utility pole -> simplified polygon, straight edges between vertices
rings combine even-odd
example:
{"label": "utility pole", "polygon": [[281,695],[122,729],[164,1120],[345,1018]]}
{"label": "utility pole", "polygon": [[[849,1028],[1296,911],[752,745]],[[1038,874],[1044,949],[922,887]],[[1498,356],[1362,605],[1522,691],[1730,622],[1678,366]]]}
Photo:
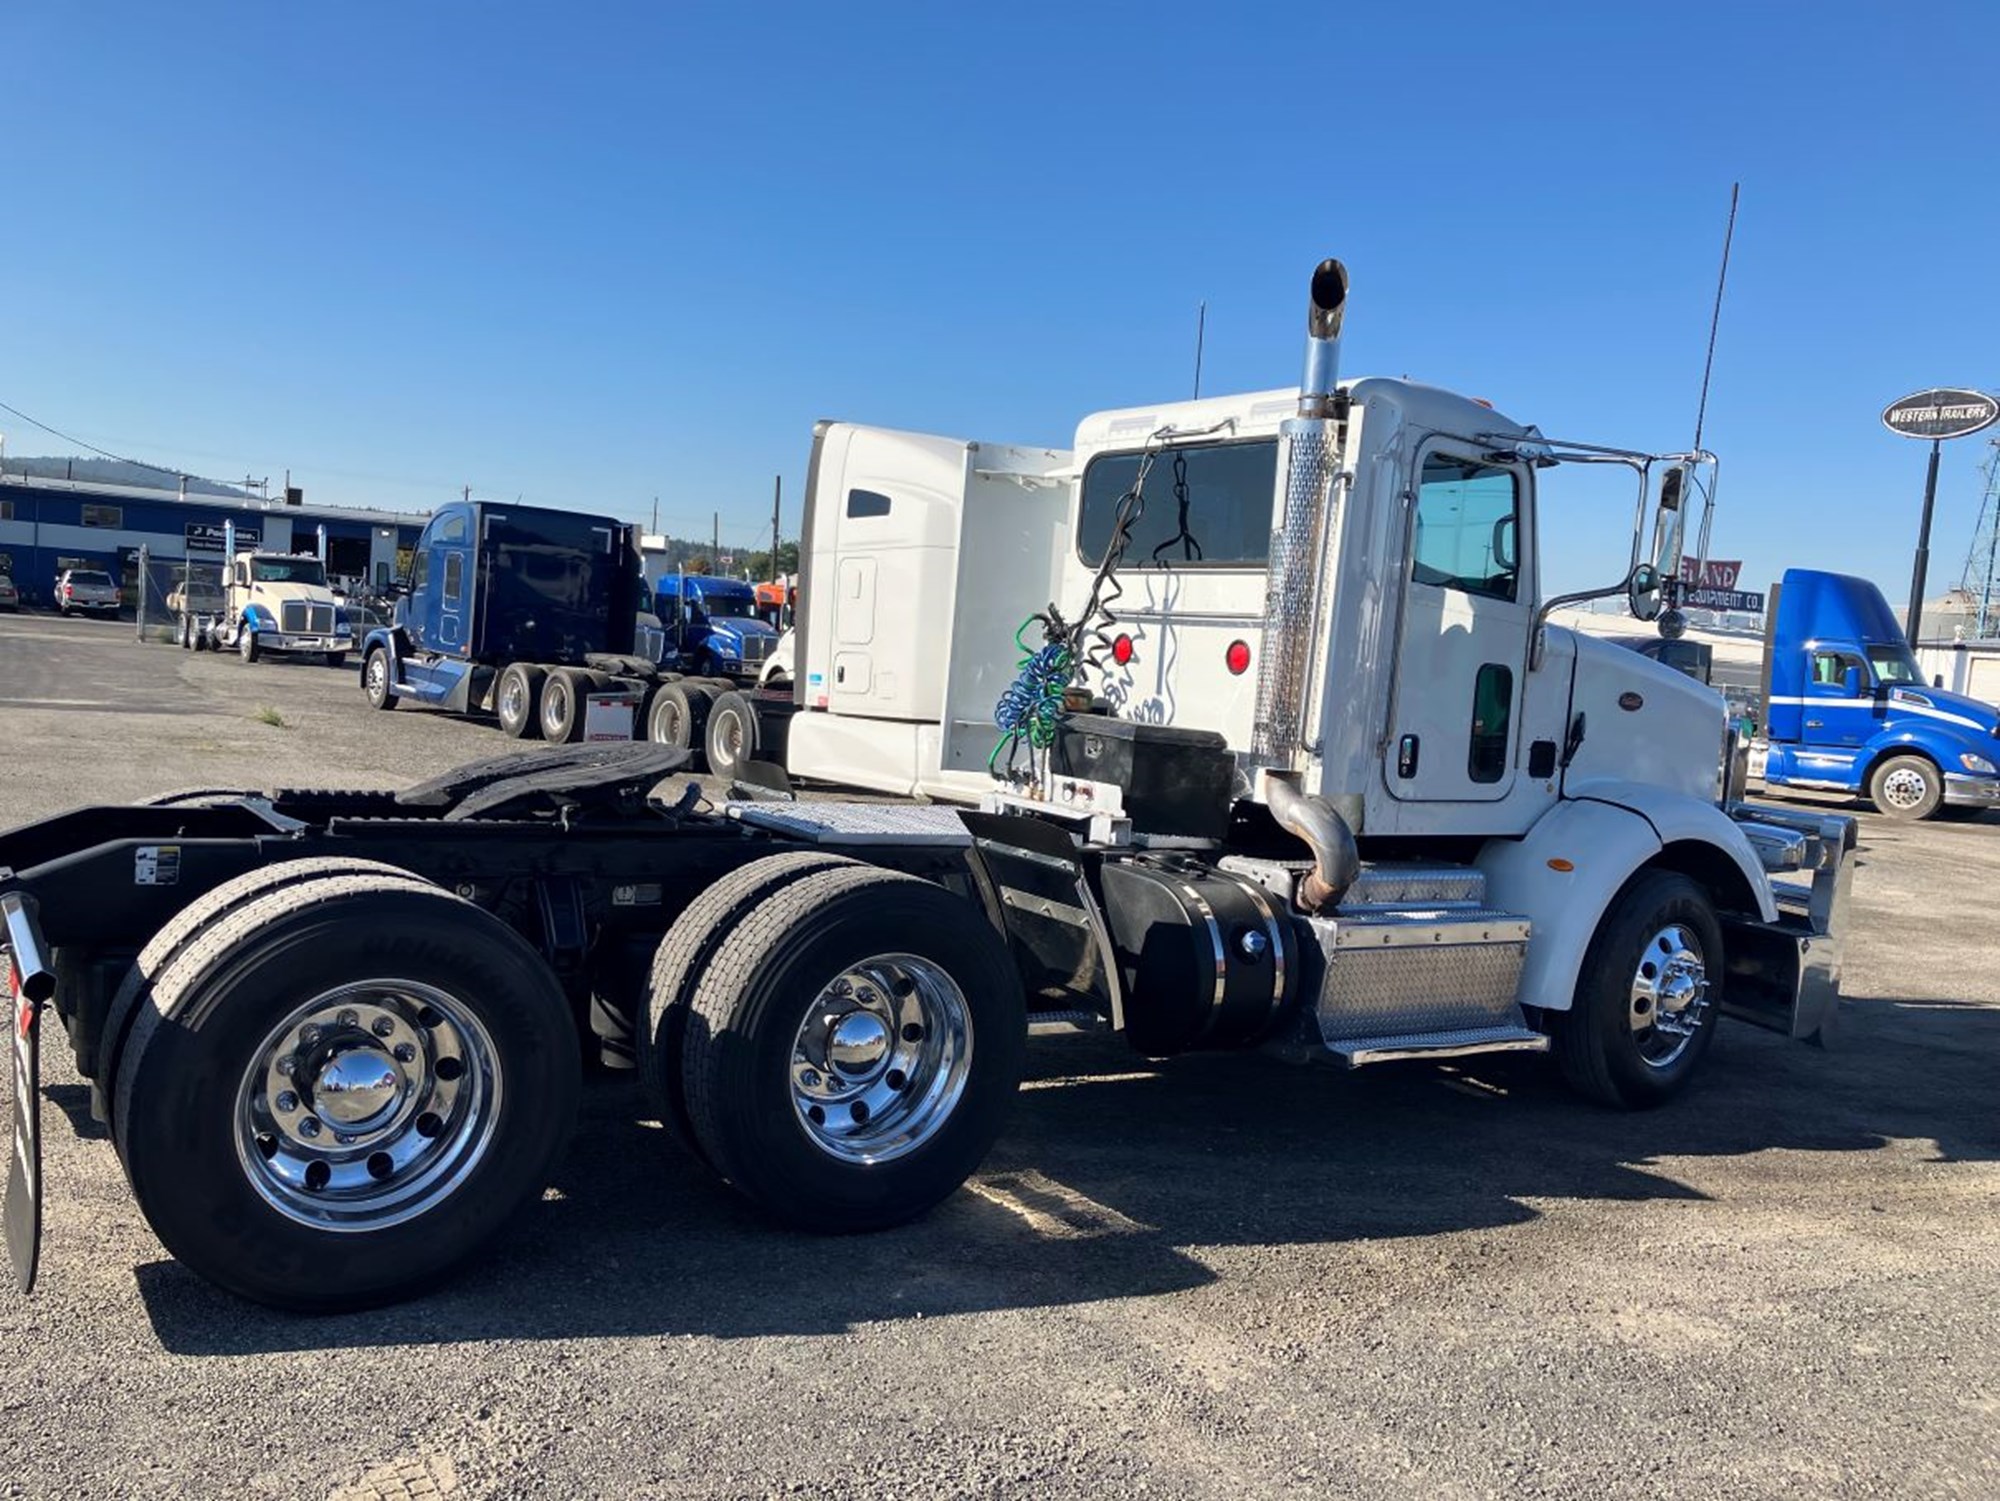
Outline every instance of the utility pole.
{"label": "utility pole", "polygon": [[1197,332],[1194,366],[1193,397],[1199,400],[1205,336],[1205,320],[1206,304],[1204,299],[1198,305]]}
{"label": "utility pole", "polygon": [[778,557],[782,484],[782,474],[774,476],[774,492],[772,526],[772,541],[770,569],[772,581],[777,582],[781,576]]}
{"label": "utility pole", "polygon": [[470,487],[467,483],[462,490],[462,497],[465,502],[469,503],[470,495]]}
{"label": "utility pole", "polygon": [[720,552],[719,511],[712,513],[713,522],[712,545],[710,559],[711,567],[719,567]]}
{"label": "utility pole", "polygon": [[650,530],[652,534],[658,535],[659,531],[658,514],[658,498],[656,494],[653,498],[652,511],[652,520]]}

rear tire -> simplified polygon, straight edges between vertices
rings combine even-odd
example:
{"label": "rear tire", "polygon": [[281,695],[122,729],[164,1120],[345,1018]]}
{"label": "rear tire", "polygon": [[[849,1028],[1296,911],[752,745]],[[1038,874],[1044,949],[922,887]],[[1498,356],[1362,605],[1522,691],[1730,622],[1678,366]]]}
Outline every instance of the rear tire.
{"label": "rear tire", "polygon": [[1642,1109],[1664,1103],[1687,1087],[1712,1041],[1719,1018],[1725,963],[1722,932],[1706,890],[1679,872],[1652,870],[1638,874],[1614,900],[1586,951],[1571,1011],[1552,1014],[1556,1060],[1566,1080],[1578,1092],[1604,1105]]}
{"label": "rear tire", "polygon": [[867,1231],[906,1222],[952,1194],[978,1166],[997,1137],[1023,1071],[1026,1034],[1024,996],[1008,952],[977,907],[935,884],[866,866],[808,875],[751,908],[704,969],[688,1011],[682,1058],[686,1105],[695,1138],[719,1173],[769,1216],[796,1227],[827,1232]]}
{"label": "rear tire", "polygon": [[719,694],[710,708],[703,741],[710,775],[726,780],[732,778],[747,762],[756,758],[758,747],[758,719],[755,709],[742,693],[732,690]]}
{"label": "rear tire", "polygon": [[[94,1077],[108,1099],[114,1089],[127,1031],[141,1007],[151,1000],[153,982],[188,946],[221,919],[261,897],[329,876],[363,875],[424,886],[422,879],[382,862],[349,857],[327,857],[282,862],[257,868],[219,885],[184,908],[155,933],[127,971],[108,1006],[100,1036]],[[180,800],[154,799],[153,806]],[[246,794],[202,794],[219,797]]]}
{"label": "rear tire", "polygon": [[576,1112],[580,1063],[569,1007],[548,967],[508,926],[452,894],[389,877],[334,876],[263,896],[214,925],[170,963],[131,1029],[117,1078],[114,1131],[134,1194],[163,1245],[195,1273],[243,1297],[284,1309],[329,1313],[390,1302],[428,1286],[475,1252],[547,1182],[568,1140]]}
{"label": "rear tire", "polygon": [[811,851],[796,851],[759,858],[704,889],[667,930],[656,952],[641,1016],[635,1018],[639,1074],[669,1143],[704,1161],[708,1161],[693,1133],[685,1102],[683,1071],[683,1045],[689,1004],[709,962],[751,909],[768,896],[801,879],[827,870],[857,867],[853,859]]}
{"label": "rear tire", "polygon": [[654,692],[647,713],[646,735],[651,742],[687,749],[696,755],[700,755],[711,698],[705,691],[682,682],[662,684]]}
{"label": "rear tire", "polygon": [[398,701],[393,685],[393,675],[388,650],[379,645],[369,649],[364,660],[363,677],[364,692],[372,708],[383,711],[394,709]]}
{"label": "rear tire", "polygon": [[581,739],[584,726],[584,703],[592,684],[589,674],[570,668],[555,668],[548,673],[541,689],[538,719],[543,738],[552,743],[572,743]]}
{"label": "rear tire", "polygon": [[501,729],[511,738],[534,738],[540,730],[539,716],[546,672],[540,667],[524,663],[510,663],[503,670],[495,690],[495,710]]}
{"label": "rear tire", "polygon": [[1881,762],[1870,775],[1869,796],[1876,809],[1890,817],[1907,821],[1919,821],[1936,815],[1943,802],[1943,779],[1937,767],[1925,757],[1913,755],[1895,755]]}

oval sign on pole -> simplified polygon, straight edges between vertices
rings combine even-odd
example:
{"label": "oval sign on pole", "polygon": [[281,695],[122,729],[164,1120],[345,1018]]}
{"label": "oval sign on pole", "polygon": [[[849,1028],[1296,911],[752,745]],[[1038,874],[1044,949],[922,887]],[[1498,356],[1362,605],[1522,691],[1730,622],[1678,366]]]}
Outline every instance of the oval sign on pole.
{"label": "oval sign on pole", "polygon": [[1882,420],[1890,430],[1904,436],[1931,441],[1966,436],[1981,430],[2000,419],[2000,401],[1982,392],[1959,388],[1934,388],[1904,397],[1883,410]]}

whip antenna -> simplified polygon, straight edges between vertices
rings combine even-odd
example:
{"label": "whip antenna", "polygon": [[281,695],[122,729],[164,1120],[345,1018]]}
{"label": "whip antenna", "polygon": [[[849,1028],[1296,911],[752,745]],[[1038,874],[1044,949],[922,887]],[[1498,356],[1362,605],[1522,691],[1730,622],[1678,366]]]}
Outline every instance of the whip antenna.
{"label": "whip antenna", "polygon": [[1692,448],[1697,452],[1701,451],[1706,405],[1709,389],[1718,328],[1733,238],[1733,230],[1740,192],[1740,183],[1733,183],[1717,289],[1713,309]]}

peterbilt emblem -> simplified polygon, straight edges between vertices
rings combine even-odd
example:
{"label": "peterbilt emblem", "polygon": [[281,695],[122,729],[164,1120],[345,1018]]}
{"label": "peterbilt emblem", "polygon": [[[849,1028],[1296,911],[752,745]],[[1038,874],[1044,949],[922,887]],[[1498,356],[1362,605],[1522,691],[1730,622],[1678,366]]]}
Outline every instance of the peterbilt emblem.
{"label": "peterbilt emblem", "polygon": [[1619,707],[1623,710],[1630,712],[1640,710],[1643,706],[1644,700],[1642,695],[1635,691],[1628,690],[1620,695],[1617,701]]}

